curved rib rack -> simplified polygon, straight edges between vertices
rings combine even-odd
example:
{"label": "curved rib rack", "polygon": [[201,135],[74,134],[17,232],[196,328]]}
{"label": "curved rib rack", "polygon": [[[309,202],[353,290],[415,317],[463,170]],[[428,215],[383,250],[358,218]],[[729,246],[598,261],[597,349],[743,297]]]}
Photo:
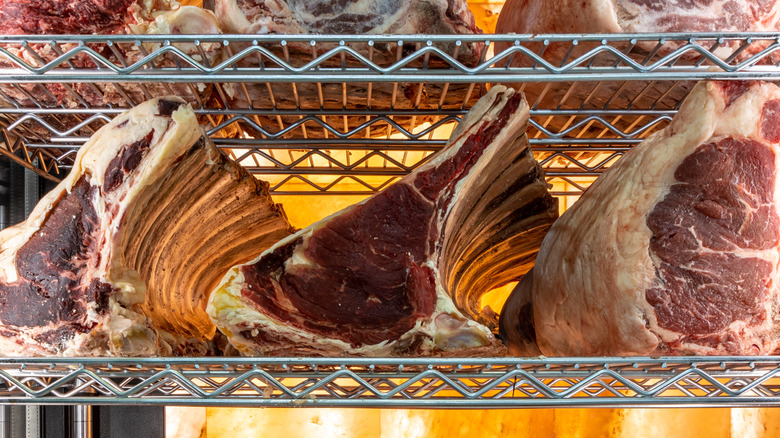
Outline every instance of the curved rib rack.
{"label": "curved rib rack", "polygon": [[746,358],[724,357],[700,358],[660,358],[396,359],[241,358],[73,359],[36,359],[4,360],[0,362],[0,402],[40,404],[144,404],[233,406],[448,407],[563,407],[580,406],[619,407],[665,405],[688,406],[759,406],[776,405],[780,399],[780,357]]}

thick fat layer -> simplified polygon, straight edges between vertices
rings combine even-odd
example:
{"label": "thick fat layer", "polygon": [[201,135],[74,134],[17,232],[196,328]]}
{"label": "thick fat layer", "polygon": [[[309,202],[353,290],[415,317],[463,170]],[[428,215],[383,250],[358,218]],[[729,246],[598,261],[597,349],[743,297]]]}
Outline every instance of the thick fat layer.
{"label": "thick fat layer", "polygon": [[407,34],[428,33],[435,34],[474,33],[476,29],[473,16],[463,0],[411,0],[399,1],[377,0],[341,0],[337,2],[318,0],[287,0],[282,2],[259,0],[218,0],[216,6],[217,13],[226,30],[238,33],[246,33],[363,34]]}
{"label": "thick fat layer", "polygon": [[[520,96],[498,86],[480,107],[485,118],[471,116],[455,134],[456,142],[420,169],[379,194],[283,241],[251,263],[237,268],[228,275],[209,303],[209,314],[237,347],[246,353],[274,354],[280,351],[305,351],[320,354],[391,354],[398,355],[473,348],[490,345],[492,337],[487,329],[464,318],[455,308],[437,272],[443,228],[458,182],[470,177],[486,149],[511,146],[518,134],[515,130],[527,122],[527,110]],[[512,135],[498,141],[510,119]]]}
{"label": "thick fat layer", "polygon": [[775,29],[780,18],[780,3],[776,0],[613,0],[620,25],[624,32],[634,33],[643,32],[661,32],[766,31]]}
{"label": "thick fat layer", "polygon": [[551,229],[542,246],[531,280],[536,338],[544,355],[750,354],[774,352],[777,344],[772,325],[775,313],[775,293],[778,283],[777,212],[780,205],[777,188],[777,120],[767,122],[766,117],[775,117],[780,91],[775,85],[764,83],[711,82],[698,84],[669,126],[633,149],[594,184],[578,202]]}

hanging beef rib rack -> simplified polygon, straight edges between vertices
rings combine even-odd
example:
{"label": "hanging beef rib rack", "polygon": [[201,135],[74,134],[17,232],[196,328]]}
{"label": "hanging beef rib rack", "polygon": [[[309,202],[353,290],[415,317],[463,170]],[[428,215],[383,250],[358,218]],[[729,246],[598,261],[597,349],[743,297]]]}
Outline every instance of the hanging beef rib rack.
{"label": "hanging beef rib rack", "polygon": [[453,299],[475,317],[480,308],[469,308],[462,302],[477,303],[481,294],[523,275],[528,270],[544,234],[557,216],[557,203],[548,193],[540,167],[529,152],[525,132],[529,111],[522,94],[498,85],[482,98],[458,126],[444,150],[409,175],[365,201],[349,207],[281,241],[246,264],[232,268],[210,298],[207,312],[234,347],[248,355],[403,356],[467,354],[476,355],[497,355],[500,344],[485,327],[467,319],[453,306]]}
{"label": "hanging beef rib rack", "polygon": [[272,203],[266,187],[218,151],[200,129],[194,114],[184,101],[174,96],[148,101],[119,116],[96,133],[80,151],[69,175],[42,199],[26,221],[0,232],[0,354],[17,356],[46,355],[90,356],[117,355],[128,356],[210,354],[209,340],[214,336],[214,328],[203,312],[205,298],[224,269],[247,257],[256,246],[268,246],[291,231],[280,207]]}
{"label": "hanging beef rib rack", "polygon": [[[315,106],[209,108],[195,103],[192,108],[217,147],[239,159],[246,170],[270,182],[271,194],[373,194],[424,163],[443,146],[450,133],[433,130],[461,118],[473,104],[474,94],[484,84],[507,82],[544,83],[538,91],[524,89],[530,108],[528,135],[531,150],[542,166],[553,193],[567,204],[635,144],[668,124],[682,101],[675,96],[680,81],[751,79],[780,80],[777,67],[756,62],[777,52],[777,34],[722,34],[398,36],[337,35],[109,36],[27,36],[29,50],[20,38],[0,35],[0,42],[35,52],[38,42],[61,49],[65,56],[46,64],[27,63],[0,70],[2,83],[133,83],[213,84],[217,95],[229,84],[242,93],[244,84],[263,84],[274,94],[294,95],[301,83],[316,84]],[[223,406],[466,407],[481,408],[538,406],[721,406],[758,407],[780,403],[778,357],[484,358],[58,358],[0,359],[0,398],[15,403],[195,404]],[[0,94],[10,105],[2,109],[4,144],[0,150],[30,168],[62,178],[73,165],[76,152],[88,136],[71,129],[78,125],[96,130],[124,110],[113,107],[27,108]],[[148,62],[108,60],[114,68],[69,68],[67,58],[99,46],[97,53],[111,53],[111,46],[137,44],[150,49]],[[162,56],[178,57],[174,43],[216,43],[233,58],[220,66],[193,59],[170,67],[156,61]],[[380,82],[410,96],[413,107],[379,111],[373,106],[374,85]],[[486,43],[485,59],[473,68],[449,61],[458,41]],[[352,46],[366,51],[380,44],[387,45],[397,58],[372,66],[355,58]],[[384,122],[384,136],[362,135],[345,128],[344,117],[362,118],[371,130],[372,122]],[[564,82],[564,94],[584,96],[575,106],[559,106],[548,98],[553,85]],[[309,62],[284,57],[284,47],[293,43],[314,46]],[[262,57],[256,69],[247,70],[237,65],[240,56]],[[250,127],[265,132],[256,138],[222,135]],[[322,88],[323,101],[343,102],[339,107],[320,108],[318,83],[335,85]],[[351,96],[345,84],[365,83],[364,96]],[[60,118],[66,115],[77,119],[46,127],[44,116]],[[718,57],[723,45],[750,56]],[[566,45],[562,57],[546,52],[553,43]],[[23,124],[37,124],[51,134],[40,137]],[[447,64],[443,68],[424,63],[435,54]],[[256,121],[264,116],[278,121],[273,129]],[[603,88],[616,86],[612,95],[595,101]],[[591,44],[583,58],[565,55]],[[527,66],[514,66],[513,57],[531,59]],[[422,116],[431,116],[432,126],[421,124]],[[508,43],[505,49],[496,50],[496,42]],[[325,69],[324,58],[336,62]],[[464,85],[463,90],[452,90],[455,83]]]}

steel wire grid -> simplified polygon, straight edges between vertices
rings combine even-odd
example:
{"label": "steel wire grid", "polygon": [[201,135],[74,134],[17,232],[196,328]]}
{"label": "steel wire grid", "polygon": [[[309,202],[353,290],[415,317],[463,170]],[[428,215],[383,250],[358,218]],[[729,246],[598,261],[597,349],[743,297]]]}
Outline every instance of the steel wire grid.
{"label": "steel wire grid", "polygon": [[0,361],[0,402],[38,404],[144,404],[234,406],[446,407],[464,408],[599,406],[603,407],[680,406],[729,406],[752,407],[777,405],[780,400],[780,357],[670,357],[662,358],[552,358],[440,359],[202,358],[198,359],[176,358],[4,359]]}
{"label": "steel wire grid", "polygon": [[[527,35],[423,36],[206,36],[0,36],[0,122],[4,124],[2,153],[55,178],[70,169],[78,147],[95,131],[121,111],[157,94],[185,91],[211,138],[253,173],[271,182],[273,193],[362,194],[378,191],[423,163],[445,144],[449,129],[468,111],[490,82],[519,82],[533,108],[529,137],[534,153],[546,170],[555,195],[577,195],[633,145],[667,124],[696,79],[751,79],[780,80],[780,69],[777,65],[780,34],[748,34]],[[459,58],[462,46],[481,42],[487,47],[477,65],[462,64]],[[205,50],[221,55],[210,62]]]}
{"label": "steel wire grid", "polygon": [[[696,79],[780,79],[776,59],[780,34],[668,34],[664,35],[430,36],[77,36],[0,36],[0,152],[52,178],[62,176],[71,166],[79,145],[118,113],[157,93],[190,89],[192,105],[212,139],[255,174],[271,181],[274,193],[363,194],[377,191],[419,166],[446,143],[447,130],[466,113],[490,82],[520,82],[533,111],[528,133],[533,150],[559,195],[577,195],[637,142],[667,125]],[[254,406],[455,407],[666,406],[775,406],[780,400],[780,357],[713,358],[365,359],[259,358],[83,359],[0,359],[0,402],[42,404],[167,404]],[[478,41],[489,47],[477,65],[460,64],[458,48]],[[225,52],[221,61],[212,65],[203,51],[210,43]],[[510,44],[505,50],[496,50],[496,41]],[[199,94],[199,88],[209,88],[208,96]]]}

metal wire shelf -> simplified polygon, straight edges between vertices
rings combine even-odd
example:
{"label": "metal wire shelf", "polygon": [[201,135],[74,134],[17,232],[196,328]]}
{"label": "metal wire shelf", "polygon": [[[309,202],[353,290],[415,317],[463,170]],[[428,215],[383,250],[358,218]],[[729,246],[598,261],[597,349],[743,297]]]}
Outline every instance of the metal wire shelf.
{"label": "metal wire shelf", "polygon": [[[370,194],[416,168],[444,144],[450,128],[476,101],[488,83],[500,82],[520,83],[533,107],[529,139],[557,195],[577,195],[631,146],[666,125],[695,81],[707,79],[751,79],[780,80],[780,33],[727,34],[706,34],[394,36],[239,35],[0,36],[0,123],[3,127],[1,152],[52,178],[64,176],[84,140],[119,112],[157,94],[183,94],[190,100],[210,136],[250,171],[271,182],[274,194]],[[480,60],[462,59],[464,45],[485,45]]]}
{"label": "metal wire shelf", "polygon": [[[444,145],[450,128],[471,108],[489,82],[519,82],[533,108],[527,136],[557,195],[577,195],[635,144],[668,124],[695,81],[709,79],[749,79],[780,80],[780,34],[660,34],[642,35],[319,36],[0,36],[0,152],[50,178],[60,177],[70,168],[78,148],[91,134],[123,110],[155,95],[185,91],[209,136],[253,173],[270,181],[275,194],[370,194],[414,169]],[[780,357],[740,358],[675,358],[318,359],[308,358],[0,359],[0,403],[221,405],[242,406],[463,407],[659,406],[762,406],[780,403]],[[487,47],[478,63],[468,64],[459,58],[459,46],[482,43]]]}
{"label": "metal wire shelf", "polygon": [[199,359],[177,358],[0,359],[0,403],[53,404],[144,404],[234,406],[262,406],[419,407],[485,408],[514,407],[562,407],[723,406],[757,407],[777,405],[780,401],[780,357],[670,357],[666,358],[548,358],[440,359],[203,358]]}

